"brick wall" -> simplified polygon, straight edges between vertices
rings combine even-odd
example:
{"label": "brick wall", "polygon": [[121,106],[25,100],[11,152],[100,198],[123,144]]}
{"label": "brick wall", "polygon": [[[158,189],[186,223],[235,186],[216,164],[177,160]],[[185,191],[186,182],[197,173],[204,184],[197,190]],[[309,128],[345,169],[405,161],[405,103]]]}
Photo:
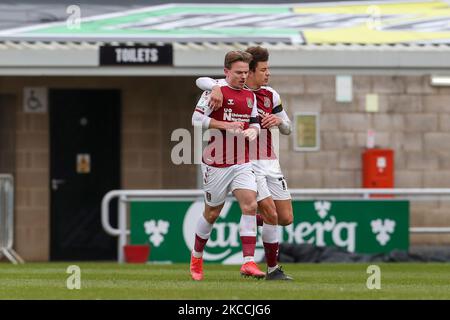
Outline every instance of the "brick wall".
{"label": "brick wall", "polygon": [[[306,111],[320,112],[321,150],[316,152],[293,152],[293,139],[281,136],[280,148],[280,162],[291,188],[344,188],[361,187],[361,156],[366,144],[367,129],[371,128],[376,131],[376,145],[383,148],[392,148],[395,152],[395,188],[450,188],[450,87],[431,87],[428,76],[353,76],[353,101],[349,103],[335,102],[335,76],[273,76],[270,84],[281,94],[284,106],[291,118],[295,112]],[[450,200],[434,202],[426,201],[411,203],[411,226],[450,226]],[[413,235],[410,243],[450,243],[450,235]],[[365,111],[365,102],[366,94],[375,94],[379,96],[379,112],[369,113]]]}
{"label": "brick wall", "polygon": [[16,193],[15,228],[15,248],[26,261],[48,260],[50,239],[49,141],[49,114],[24,114],[22,106],[22,90],[24,86],[45,86],[51,88],[111,88],[120,89],[122,93],[122,189],[196,188],[196,167],[191,165],[173,165],[170,160],[170,151],[175,142],[170,141],[171,131],[180,127],[191,130],[191,117],[193,108],[200,91],[195,87],[194,78],[172,78],[156,77],[121,78],[35,77],[25,78],[0,78],[0,96],[7,96],[16,98],[11,108],[17,124],[15,132],[15,189]]}
{"label": "brick wall", "polygon": [[18,96],[19,106],[16,110],[17,127],[16,134],[16,176],[15,180],[16,200],[16,249],[22,256],[28,260],[37,260],[43,256],[48,256],[49,252],[49,187],[49,146],[48,115],[44,114],[24,114],[22,107],[22,97]]}

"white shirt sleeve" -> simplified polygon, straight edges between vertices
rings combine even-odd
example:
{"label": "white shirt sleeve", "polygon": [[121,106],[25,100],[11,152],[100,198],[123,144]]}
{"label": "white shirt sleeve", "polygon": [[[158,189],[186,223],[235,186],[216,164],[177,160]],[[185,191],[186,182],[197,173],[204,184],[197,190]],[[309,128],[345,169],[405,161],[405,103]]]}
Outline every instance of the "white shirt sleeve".
{"label": "white shirt sleeve", "polygon": [[211,119],[209,116],[212,112],[213,111],[208,105],[209,96],[210,92],[208,91],[204,91],[197,104],[193,114],[192,117],[192,125],[195,126],[200,126],[205,129],[208,129]]}
{"label": "white shirt sleeve", "polygon": [[291,122],[287,114],[283,109],[282,107],[282,103],[280,95],[276,91],[271,88],[270,89],[273,94],[273,109],[277,109],[278,112],[274,113],[277,117],[281,118],[282,122],[278,127],[281,133],[285,135],[289,135],[292,131],[292,127]]}
{"label": "white shirt sleeve", "polygon": [[273,108],[277,108],[276,107],[281,105],[282,104],[280,95],[279,95],[277,91],[273,90],[273,88],[270,88],[271,93],[272,91],[273,97]]}
{"label": "white shirt sleeve", "polygon": [[222,86],[226,85],[226,83],[225,79],[213,79],[209,77],[201,77],[196,79],[196,86],[202,90],[209,91],[211,91],[214,86],[217,85]]}
{"label": "white shirt sleeve", "polygon": [[278,117],[282,119],[282,122],[278,127],[281,133],[285,135],[289,135],[292,131],[292,127],[291,122],[287,114],[283,109],[281,112],[274,114]]}
{"label": "white shirt sleeve", "polygon": [[[258,132],[260,131],[260,125],[258,120],[258,116],[257,101],[256,96],[253,92],[254,98],[254,102],[250,118],[250,127],[254,127],[257,128]],[[257,122],[252,122],[252,121],[256,121]]]}

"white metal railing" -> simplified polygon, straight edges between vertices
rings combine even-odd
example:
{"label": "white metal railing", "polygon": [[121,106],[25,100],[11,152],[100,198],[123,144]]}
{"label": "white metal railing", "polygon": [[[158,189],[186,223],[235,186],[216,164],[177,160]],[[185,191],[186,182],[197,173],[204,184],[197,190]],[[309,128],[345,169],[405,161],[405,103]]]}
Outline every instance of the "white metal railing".
{"label": "white metal railing", "polygon": [[[127,228],[127,203],[138,200],[141,201],[152,201],[156,199],[194,199],[203,198],[204,193],[203,190],[191,189],[174,189],[170,190],[114,190],[107,193],[102,200],[101,217],[102,225],[105,231],[110,235],[118,237],[118,262],[124,262],[123,246],[127,245],[127,236],[131,233]],[[317,198],[317,196],[329,199],[342,197],[349,198],[377,200],[386,200],[386,198],[370,198],[374,195],[401,195],[403,199],[408,199],[413,200],[421,197],[429,201],[430,197],[443,196],[450,197],[450,188],[411,188],[383,189],[355,188],[353,189],[289,189],[293,200]],[[450,233],[450,227],[409,227],[409,233]],[[110,201],[117,197],[119,201],[118,212],[118,227],[114,229],[111,225],[109,219],[110,215],[109,210]]]}
{"label": "white metal railing", "polygon": [[0,259],[3,255],[14,264],[24,263],[24,260],[13,250],[14,228],[14,183],[12,175],[4,174],[0,174]]}

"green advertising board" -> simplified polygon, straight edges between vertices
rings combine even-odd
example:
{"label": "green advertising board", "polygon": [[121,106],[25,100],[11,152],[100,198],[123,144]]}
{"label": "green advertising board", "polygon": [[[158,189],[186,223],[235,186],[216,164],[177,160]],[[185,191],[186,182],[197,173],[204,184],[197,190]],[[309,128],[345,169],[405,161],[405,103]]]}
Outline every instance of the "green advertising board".
{"label": "green advertising board", "polygon": [[[340,200],[326,201],[302,200],[293,202],[294,222],[288,227],[279,227],[280,242],[301,244],[306,243],[318,246],[334,246],[342,248],[349,252],[362,253],[385,253],[395,250],[409,251],[409,202],[396,200]],[[135,202],[130,203],[131,244],[150,244],[151,250],[149,260],[153,262],[189,262],[191,250],[193,246],[195,227],[199,217],[203,211],[203,199],[196,201],[157,201]],[[214,225],[211,235],[204,252],[204,261],[228,264],[240,264],[242,260],[242,252],[239,235],[239,224],[241,213],[238,203],[234,201],[227,201],[218,219]],[[259,228],[255,259],[261,259],[264,254],[261,238],[261,228]]]}

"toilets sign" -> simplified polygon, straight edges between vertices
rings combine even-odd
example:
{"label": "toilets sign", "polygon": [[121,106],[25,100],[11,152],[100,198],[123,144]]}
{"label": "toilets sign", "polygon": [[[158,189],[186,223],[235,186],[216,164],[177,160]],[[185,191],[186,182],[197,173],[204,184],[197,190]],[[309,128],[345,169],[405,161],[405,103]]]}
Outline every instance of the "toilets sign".
{"label": "toilets sign", "polygon": [[100,65],[173,65],[173,52],[172,45],[165,44],[163,45],[149,45],[119,46],[104,46],[100,47],[100,60],[99,58]]}
{"label": "toilets sign", "polygon": [[[334,246],[356,253],[387,253],[393,250],[409,250],[409,202],[392,200],[353,200],[325,201],[327,200],[309,201],[293,201],[294,221],[290,226],[278,228],[280,242],[299,244],[306,243],[321,247],[326,246]],[[194,239],[195,227],[204,207],[203,199],[196,201],[164,201],[134,202],[130,204],[131,216],[131,244],[151,244],[150,262],[188,262]],[[240,208],[238,204],[230,199],[225,204],[220,216],[214,225],[210,238],[205,247],[204,256],[205,261],[226,264],[239,264],[242,260],[242,250],[239,235]],[[262,259],[264,252],[261,237],[261,228],[259,228],[255,255],[255,259]]]}

